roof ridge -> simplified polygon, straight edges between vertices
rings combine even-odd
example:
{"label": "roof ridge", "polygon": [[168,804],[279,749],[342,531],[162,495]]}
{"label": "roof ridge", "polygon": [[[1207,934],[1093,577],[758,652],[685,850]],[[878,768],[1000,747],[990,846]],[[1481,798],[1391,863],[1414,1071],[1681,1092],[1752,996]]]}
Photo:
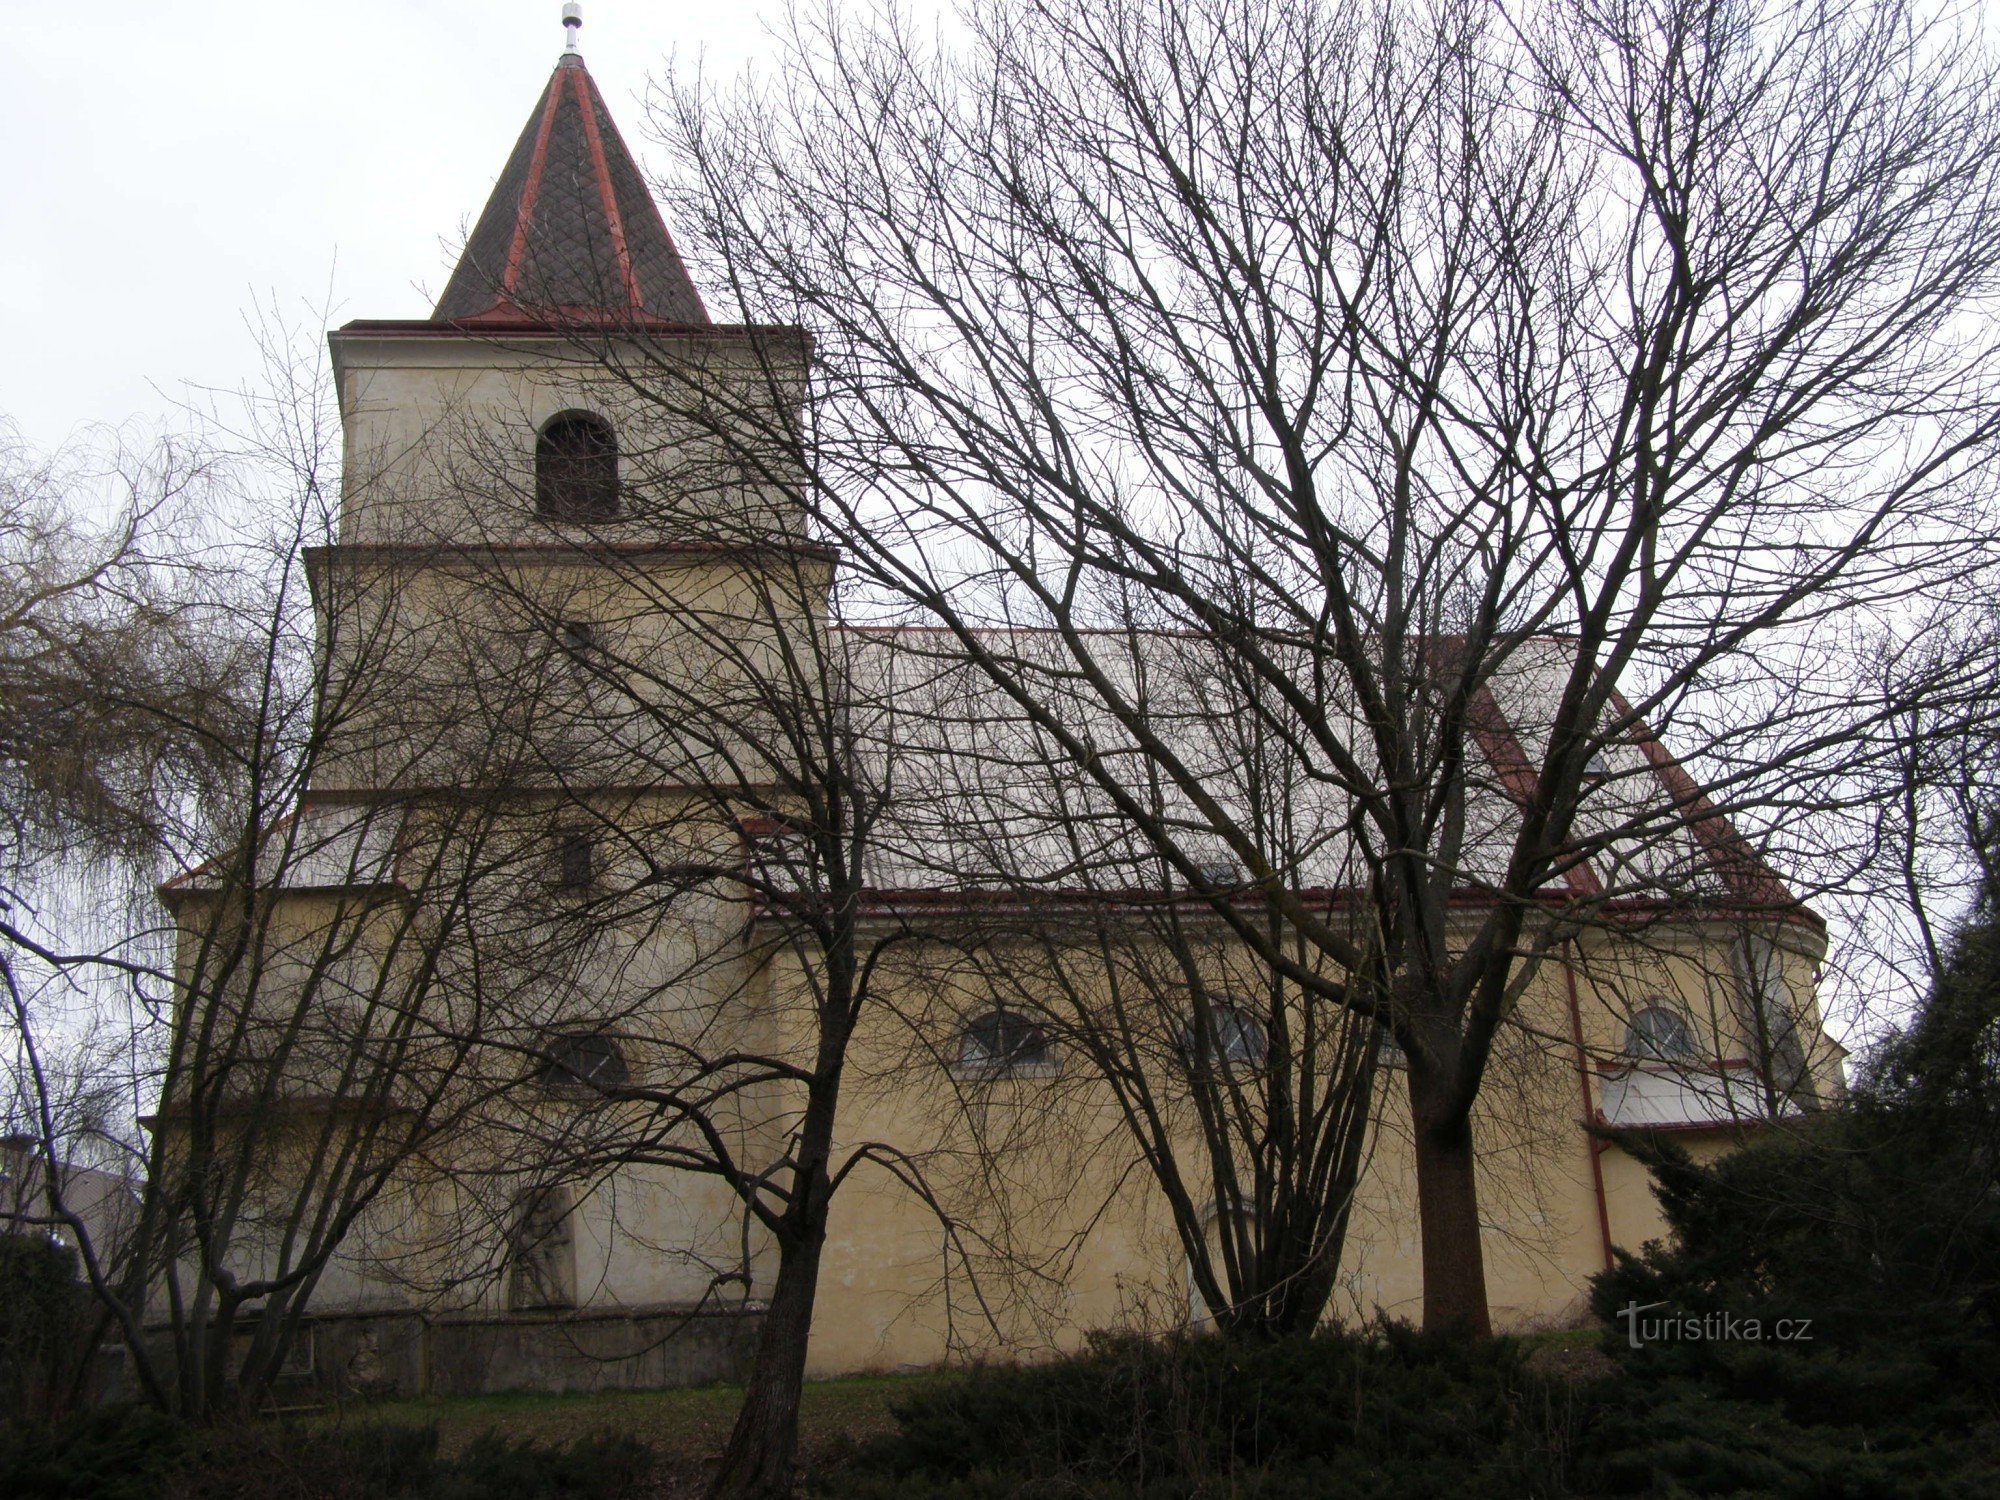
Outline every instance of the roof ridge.
{"label": "roof ridge", "polygon": [[[644,310],[643,294],[633,273],[621,215],[610,179],[610,169],[598,121],[599,112],[593,101],[580,99],[582,123],[594,166],[600,202],[605,214],[620,274],[635,310]],[[579,79],[576,90],[581,95],[589,77],[580,64],[575,70]]]}
{"label": "roof ridge", "polygon": [[562,92],[563,69],[559,66],[547,89],[537,116],[536,139],[515,217],[508,254],[499,289],[503,301],[510,297],[514,291],[546,160],[547,141]]}

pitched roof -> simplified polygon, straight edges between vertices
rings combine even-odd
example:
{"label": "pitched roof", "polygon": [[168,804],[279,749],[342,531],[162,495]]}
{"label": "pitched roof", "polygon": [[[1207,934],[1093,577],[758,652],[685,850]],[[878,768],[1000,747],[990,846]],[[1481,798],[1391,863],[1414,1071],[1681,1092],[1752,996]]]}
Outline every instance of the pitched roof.
{"label": "pitched roof", "polygon": [[[862,867],[872,905],[893,910],[997,910],[997,903],[1107,902],[1156,907],[1163,894],[1159,848],[1049,737],[1049,719],[1030,715],[980,667],[954,632],[936,627],[840,624],[843,710],[863,780],[894,791],[875,826]],[[1760,852],[1618,696],[1613,711],[1630,725],[1599,748],[1605,774],[1590,785],[1576,820],[1573,862],[1537,894],[1551,906],[1648,922],[1677,914],[1795,923],[1822,933],[1825,922],[1791,893]],[[1147,730],[1242,827],[1252,827],[1260,799],[1284,797],[1283,881],[1295,896],[1335,902],[1367,892],[1367,860],[1346,771],[1309,759],[1306,739],[1274,759],[1231,699],[1208,642],[1194,632],[1105,630],[1092,633],[1094,664],[1137,704]],[[1535,792],[1536,769],[1525,746],[1546,744],[1570,668],[1574,644],[1553,635],[1525,640],[1490,681],[1463,772],[1462,838],[1444,850],[1454,903],[1482,906],[1504,887],[1523,812]],[[1075,663],[1060,633],[1031,627],[987,632],[984,642],[1044,689],[1040,706],[1148,797],[1185,852],[1235,863],[1185,789],[1153,775],[1132,726],[1094,695],[1073,690]],[[312,802],[270,832],[255,878],[292,890],[380,888],[396,883],[402,802],[415,802],[417,776],[376,803]],[[635,701],[616,739],[609,790],[694,782],[708,752]],[[1368,779],[1371,741],[1353,710],[1330,696],[1323,711]],[[220,883],[207,866],[166,883],[163,900]],[[573,793],[590,782],[566,750],[559,775]],[[548,726],[557,737],[568,721],[554,708]],[[594,735],[605,728],[602,704],[591,710]],[[724,788],[741,770],[718,765]]]}
{"label": "pitched roof", "polygon": [[626,320],[707,325],[710,321],[662,218],[579,54],[564,54],[507,161],[433,314],[433,322]]}

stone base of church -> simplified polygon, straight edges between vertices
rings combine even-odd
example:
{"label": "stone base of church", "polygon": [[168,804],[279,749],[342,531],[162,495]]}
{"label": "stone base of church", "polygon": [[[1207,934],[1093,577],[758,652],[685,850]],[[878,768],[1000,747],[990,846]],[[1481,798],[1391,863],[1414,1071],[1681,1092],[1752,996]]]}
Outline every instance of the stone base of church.
{"label": "stone base of church", "polygon": [[523,1391],[550,1393],[662,1388],[746,1379],[763,1315],[761,1307],[720,1309],[653,1306],[530,1312],[477,1311],[423,1314],[386,1311],[314,1314],[302,1328],[285,1371],[274,1387],[271,1404],[282,1410],[394,1397],[449,1397]]}

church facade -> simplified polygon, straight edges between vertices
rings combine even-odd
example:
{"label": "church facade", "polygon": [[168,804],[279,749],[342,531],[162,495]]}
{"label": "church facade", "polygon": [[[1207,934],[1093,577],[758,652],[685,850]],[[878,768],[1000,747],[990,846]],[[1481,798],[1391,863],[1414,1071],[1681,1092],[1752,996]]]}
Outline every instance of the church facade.
{"label": "church facade", "polygon": [[[787,506],[782,458],[759,464],[716,432],[784,427],[805,389],[809,348],[795,331],[714,324],[598,91],[573,51],[554,70],[430,319],[353,322],[330,335],[345,442],[338,535],[308,555],[323,681],[305,794],[252,875],[272,957],[260,967],[268,994],[313,992],[286,1007],[300,1120],[356,1109],[341,1088],[384,1033],[402,1049],[367,1108],[423,1125],[387,1183],[357,1212],[307,1303],[300,1367],[331,1388],[451,1391],[665,1384],[739,1374],[771,1283],[772,1250],[743,1189],[785,1159],[825,981],[797,893],[820,878],[785,748],[834,725],[883,815],[851,838],[876,989],[855,1037],[836,1133],[844,1164],[822,1260],[810,1366],[815,1375],[909,1368],[969,1354],[1028,1358],[1110,1324],[1180,1325],[1209,1317],[1175,1227],[1113,1107],[1024,974],[1095,993],[1111,982],[1087,941],[1034,946],[1066,922],[1102,940],[1102,891],[1116,891],[1137,953],[1170,924],[1216,997],[1256,992],[1210,894],[1179,892],[1109,834],[1082,875],[1047,832],[1111,816],[1066,802],[1000,701],[933,634],[843,622],[830,603],[838,563]],[[1489,1295],[1501,1326],[1555,1326],[1583,1316],[1588,1277],[1662,1230],[1642,1166],[1595,1126],[1659,1129],[1705,1155],[1839,1087],[1837,1050],[1820,1034],[1811,993],[1824,935],[1807,912],[1752,922],[1714,905],[1582,930],[1540,956],[1523,987],[1479,1122]],[[1421,1297],[1412,1156],[1394,1046],[1383,1045],[1371,1134],[1340,1259],[1335,1314],[1415,1316]],[[197,871],[167,887],[191,974],[228,918],[221,885]],[[1602,770],[1632,795],[1681,801],[1685,777],[1658,743],[1634,738]],[[1254,1090],[1270,1027],[1230,999],[1217,1044]],[[1473,816],[1503,824],[1510,745],[1494,744]],[[1552,641],[1500,703],[1519,727],[1562,649]],[[1342,888],[1338,841],[1314,838],[1304,888]],[[422,997],[423,1032],[377,1030],[392,993]],[[784,697],[837,680],[840,715],[801,718]],[[1172,999],[1159,1002],[1162,1068],[1185,1056]],[[1038,962],[981,962],[982,936],[1003,931]],[[1781,1089],[1765,1020],[1780,1011],[1790,1052]],[[1133,650],[1171,679],[1177,647],[1166,638]],[[723,414],[695,432],[663,390]],[[1299,792],[1299,819],[1339,822]],[[1691,831],[1687,861],[1716,854]]]}

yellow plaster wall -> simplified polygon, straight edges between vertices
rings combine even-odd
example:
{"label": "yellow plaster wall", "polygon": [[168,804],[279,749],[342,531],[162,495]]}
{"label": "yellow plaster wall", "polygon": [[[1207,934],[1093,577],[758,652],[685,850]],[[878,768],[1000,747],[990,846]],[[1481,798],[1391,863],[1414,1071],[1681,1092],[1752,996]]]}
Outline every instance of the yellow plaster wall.
{"label": "yellow plaster wall", "polygon": [[[636,540],[668,540],[683,521],[785,528],[780,508],[656,410],[638,406],[600,366],[545,343],[513,350],[474,338],[336,336],[346,447],[341,544],[426,549],[421,568],[359,554],[330,561],[316,580],[324,625],[344,605],[361,613],[335,641],[371,640],[384,660],[350,672],[369,692],[315,790],[363,794],[401,786],[464,784],[463,761],[425,762],[427,738],[458,726],[486,736],[481,696],[453,696],[469,682],[497,694],[520,663],[493,645],[511,631],[506,606],[542,622],[572,609],[630,633],[622,650],[712,672],[649,599],[748,621],[770,618],[739,564],[678,560],[600,568],[467,564],[452,550],[550,540],[533,515],[533,433],[553,413],[578,406],[607,414],[619,432]],[[814,1375],[902,1368],[981,1353],[1024,1358],[1074,1344],[1092,1327],[1178,1324],[1191,1314],[1185,1261],[1160,1194],[1134,1158],[1111,1106],[1075,1073],[977,1082],[951,1077],[949,1021],[972,997],[912,984],[887,996],[857,1044],[840,1125],[843,1154],[867,1145],[900,1154],[932,1184],[957,1234],[884,1166],[862,1166],[844,1185],[833,1209],[810,1355]],[[1602,1214],[1616,1243],[1634,1247],[1662,1230],[1642,1169],[1618,1148],[1599,1149],[1582,1125],[1633,1010],[1653,994],[1674,996],[1713,1055],[1741,1051],[1732,933],[1717,925],[1606,928],[1581,938],[1537,971],[1498,1052],[1477,1125],[1490,1302],[1502,1327],[1534,1327],[1578,1318],[1588,1277],[1604,1265]],[[768,1291],[773,1262],[764,1237],[742,1235],[740,1209],[720,1182],[658,1167],[628,1167],[593,1185],[576,1208],[577,1289],[589,1305],[691,1302],[737,1274],[752,1297]],[[719,952],[743,914],[718,903],[687,934],[612,919],[601,934],[607,956],[576,987],[633,1024],[739,1026],[745,1046],[805,1049],[795,974],[689,964],[687,944]],[[1421,1300],[1412,1160],[1401,1073],[1389,1071],[1350,1231],[1334,1315],[1415,1317]],[[431,1270],[496,1266],[495,1232],[472,1234],[447,1180],[392,1194],[325,1290],[330,1301],[372,1306],[393,1295],[369,1261],[385,1249],[438,1256]],[[684,838],[728,836],[654,791],[598,807],[608,823],[674,829]],[[773,1088],[734,1127],[747,1159],[769,1159],[792,1100]],[[1787,981],[1807,995],[1817,954],[1811,936],[1785,933],[1780,942]],[[965,1148],[968,1099],[1009,1148],[989,1161]],[[723,347],[700,353],[708,376],[753,388],[752,369]],[[529,787],[503,804],[526,827],[550,815]],[[633,784],[659,780],[657,751],[631,768]],[[309,933],[318,898],[300,897],[292,920]],[[497,1306],[502,1283],[489,1273],[477,1294]],[[1728,1147],[1714,1134],[1689,1139],[1705,1155]],[[1838,1068],[1813,1059],[1830,1087]]]}

